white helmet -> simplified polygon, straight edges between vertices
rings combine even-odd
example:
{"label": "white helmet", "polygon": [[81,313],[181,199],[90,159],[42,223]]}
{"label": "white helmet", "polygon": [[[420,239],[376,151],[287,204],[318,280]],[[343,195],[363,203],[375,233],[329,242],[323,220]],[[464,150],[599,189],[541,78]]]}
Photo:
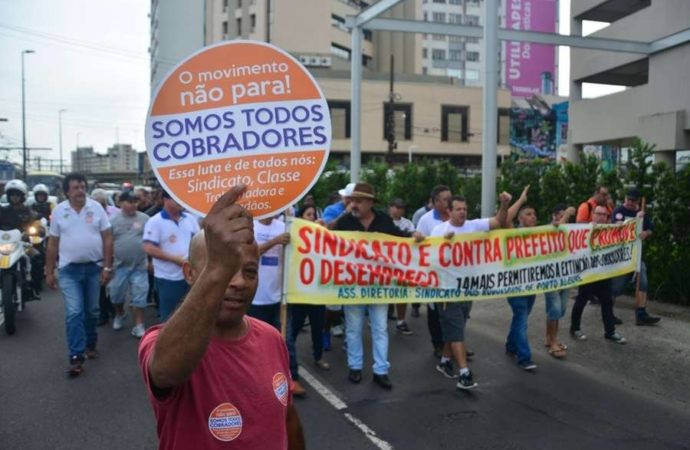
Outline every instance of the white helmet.
{"label": "white helmet", "polygon": [[26,184],[21,180],[17,179],[13,179],[6,183],[5,187],[5,191],[9,196],[9,191],[12,190],[16,190],[22,193],[22,195],[26,197],[28,191],[27,188]]}
{"label": "white helmet", "polygon": [[40,193],[45,193],[43,194],[49,195],[49,191],[46,185],[42,184],[38,184],[33,187],[32,192],[36,195]]}

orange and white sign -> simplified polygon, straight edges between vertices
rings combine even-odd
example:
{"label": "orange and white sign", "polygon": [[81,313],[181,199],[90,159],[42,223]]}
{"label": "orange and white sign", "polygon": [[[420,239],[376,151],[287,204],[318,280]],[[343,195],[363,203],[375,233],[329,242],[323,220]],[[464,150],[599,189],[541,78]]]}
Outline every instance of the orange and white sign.
{"label": "orange and white sign", "polygon": [[301,198],[317,180],[327,160],[331,141],[331,123],[326,99],[311,74],[293,57],[279,48],[265,43],[250,41],[229,41],[203,48],[178,65],[161,83],[152,100],[146,124],[146,144],[150,163],[163,187],[182,205],[196,214],[205,215],[220,196],[236,184],[246,184],[248,188],[240,202],[256,219],[275,215]]}

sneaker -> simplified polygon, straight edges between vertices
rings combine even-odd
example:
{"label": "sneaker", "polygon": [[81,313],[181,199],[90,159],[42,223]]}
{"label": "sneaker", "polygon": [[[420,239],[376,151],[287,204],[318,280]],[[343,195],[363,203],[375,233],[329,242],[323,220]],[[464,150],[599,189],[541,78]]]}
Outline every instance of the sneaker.
{"label": "sneaker", "polygon": [[392,383],[389,378],[387,374],[373,374],[373,381],[382,388],[387,390],[391,390],[392,388]]}
{"label": "sneaker", "polygon": [[73,356],[70,360],[70,364],[67,371],[69,377],[76,377],[80,375],[83,371],[83,358],[78,356]]}
{"label": "sneaker", "polygon": [[323,350],[326,351],[330,351],[331,349],[331,333],[329,332],[323,332],[322,336],[322,340]]}
{"label": "sneaker", "polygon": [[144,324],[138,324],[133,327],[131,331],[131,335],[137,338],[142,338],[145,333],[145,328]]}
{"label": "sneaker", "polygon": [[349,381],[356,384],[360,383],[362,379],[362,370],[350,369],[348,376]]}
{"label": "sneaker", "polygon": [[580,330],[571,330],[570,334],[574,339],[583,341],[587,339],[587,336]]}
{"label": "sneaker", "polygon": [[342,337],[344,333],[344,330],[342,325],[336,325],[331,328],[331,332],[332,336],[337,337]]}
{"label": "sneaker", "polygon": [[443,363],[439,362],[436,366],[436,370],[441,373],[447,378],[452,379],[458,378],[459,376],[458,372],[454,369],[452,361],[447,361]]}
{"label": "sneaker", "polygon": [[118,331],[122,329],[125,321],[127,317],[127,313],[125,313],[121,315],[115,315],[112,326],[113,330]]}
{"label": "sneaker", "polygon": [[459,375],[459,380],[457,384],[456,383],[456,388],[460,390],[469,390],[475,388],[478,384],[473,380],[473,376],[471,372],[467,372],[467,373]]}
{"label": "sneaker", "polygon": [[643,314],[645,315],[641,315],[637,316],[636,321],[636,325],[639,326],[653,325],[658,323],[661,319],[658,317],[654,317],[647,314]]}
{"label": "sneaker", "polygon": [[616,332],[615,332],[611,335],[605,336],[605,340],[606,339],[618,344],[624,344],[628,341],[625,338]]}
{"label": "sneaker", "polygon": [[533,361],[529,360],[531,361],[527,361],[519,363],[518,362],[518,366],[522,369],[526,371],[535,371],[537,368],[537,366]]}
{"label": "sneaker", "polygon": [[329,364],[322,359],[320,359],[314,363],[316,367],[322,370],[330,370],[330,364]]}
{"label": "sneaker", "polygon": [[100,353],[94,348],[87,348],[86,352],[85,353],[86,359],[97,359],[100,355]]}
{"label": "sneaker", "polygon": [[400,324],[396,324],[396,329],[401,333],[405,335],[412,335],[413,333],[411,329],[408,326],[406,322],[404,322]]}

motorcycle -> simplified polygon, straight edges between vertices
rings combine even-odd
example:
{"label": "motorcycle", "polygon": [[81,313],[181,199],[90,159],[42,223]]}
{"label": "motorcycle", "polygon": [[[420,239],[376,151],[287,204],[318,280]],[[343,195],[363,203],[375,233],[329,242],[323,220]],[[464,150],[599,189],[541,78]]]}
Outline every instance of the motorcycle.
{"label": "motorcycle", "polygon": [[0,287],[1,299],[0,324],[4,322],[5,330],[8,335],[14,334],[16,330],[15,317],[17,312],[23,311],[26,302],[34,299],[31,284],[31,261],[29,253],[33,252],[32,245],[22,239],[22,233],[16,229],[6,231],[0,231]]}
{"label": "motorcycle", "polygon": [[26,237],[33,249],[31,257],[31,268],[32,282],[35,295],[38,299],[43,288],[44,273],[46,257],[46,235],[47,223],[46,219],[42,218],[29,226],[26,232]]}

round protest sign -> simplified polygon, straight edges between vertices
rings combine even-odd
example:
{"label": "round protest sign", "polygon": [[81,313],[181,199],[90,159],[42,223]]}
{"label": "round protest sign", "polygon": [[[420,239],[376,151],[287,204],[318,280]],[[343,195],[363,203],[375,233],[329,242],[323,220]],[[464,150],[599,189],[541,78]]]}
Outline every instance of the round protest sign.
{"label": "round protest sign", "polygon": [[249,186],[239,203],[249,210],[255,218],[269,217],[280,212],[303,196],[317,180],[327,160],[331,138],[330,116],[326,100],[314,78],[297,60],[279,48],[265,43],[249,41],[231,41],[205,47],[192,55],[175,67],[161,83],[152,100],[146,124],[146,145],[151,166],[162,186],[183,206],[196,214],[205,215],[220,196],[238,183]]}

